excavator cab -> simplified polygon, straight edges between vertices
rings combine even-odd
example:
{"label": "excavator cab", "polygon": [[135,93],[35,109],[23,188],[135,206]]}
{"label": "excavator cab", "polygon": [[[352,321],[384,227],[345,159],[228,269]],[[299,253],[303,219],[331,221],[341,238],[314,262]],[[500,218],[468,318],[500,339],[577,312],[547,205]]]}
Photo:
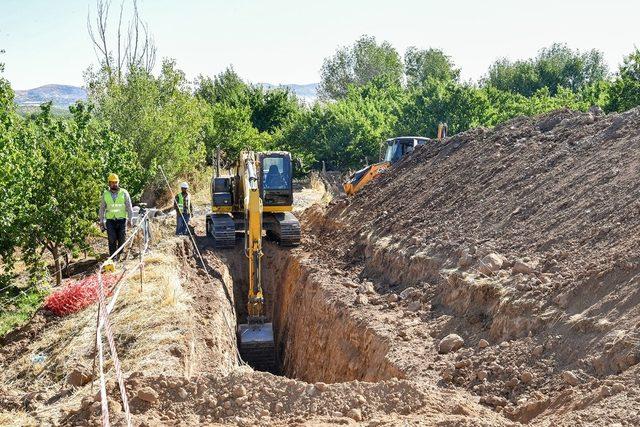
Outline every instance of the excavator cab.
{"label": "excavator cab", "polygon": [[430,139],[422,137],[398,137],[386,140],[385,142],[387,146],[385,154],[384,161],[388,162],[392,164],[396,162],[405,155],[413,151],[417,146],[425,144]]}
{"label": "excavator cab", "polygon": [[[255,167],[256,183],[263,206],[262,220],[264,229],[271,240],[275,240],[282,246],[297,246],[300,242],[300,224],[297,218],[292,214],[293,206],[293,176],[294,172],[291,153],[282,151],[266,151],[262,152],[253,152]],[[212,236],[218,248],[235,247],[235,234],[245,230],[245,196],[249,190],[245,187],[243,176],[247,173],[245,162],[238,160],[232,167],[232,175],[220,176],[218,164],[216,167],[216,174],[212,180],[212,213],[208,215],[206,222],[207,235]]]}
{"label": "excavator cab", "polygon": [[266,152],[259,155],[262,172],[260,176],[259,186],[264,206],[291,206],[293,203],[293,190],[292,179],[293,173],[291,155],[287,152]]}

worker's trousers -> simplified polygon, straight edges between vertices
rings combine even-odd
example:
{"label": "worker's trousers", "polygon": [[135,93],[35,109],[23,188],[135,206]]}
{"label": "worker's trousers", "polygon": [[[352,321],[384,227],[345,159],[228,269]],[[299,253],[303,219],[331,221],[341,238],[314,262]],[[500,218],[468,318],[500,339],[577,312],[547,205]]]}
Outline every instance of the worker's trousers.
{"label": "worker's trousers", "polygon": [[126,237],[126,224],[127,220],[123,218],[124,219],[106,219],[106,228],[108,240],[109,252],[110,255],[113,255],[120,246],[124,244]]}
{"label": "worker's trousers", "polygon": [[188,235],[188,229],[187,229],[190,219],[190,214],[185,214],[184,212],[181,216],[179,212],[178,211],[177,216],[176,235]]}

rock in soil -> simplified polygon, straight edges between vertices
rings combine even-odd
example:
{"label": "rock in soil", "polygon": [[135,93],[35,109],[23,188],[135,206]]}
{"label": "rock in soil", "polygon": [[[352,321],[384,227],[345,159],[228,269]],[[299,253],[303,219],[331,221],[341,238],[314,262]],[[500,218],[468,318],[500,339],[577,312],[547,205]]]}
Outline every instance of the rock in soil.
{"label": "rock in soil", "polygon": [[464,345],[464,340],[459,335],[455,334],[449,334],[440,341],[438,345],[438,352],[442,354],[446,354],[452,352],[454,352],[459,349]]}

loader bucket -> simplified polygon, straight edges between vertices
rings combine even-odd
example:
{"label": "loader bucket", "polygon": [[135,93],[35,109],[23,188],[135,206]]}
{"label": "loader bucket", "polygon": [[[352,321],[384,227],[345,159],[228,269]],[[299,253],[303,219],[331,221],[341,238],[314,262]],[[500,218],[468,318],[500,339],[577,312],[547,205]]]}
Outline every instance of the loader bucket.
{"label": "loader bucket", "polygon": [[272,323],[254,323],[250,324],[242,324],[238,325],[238,339],[240,354],[243,360],[256,370],[265,371],[276,373],[276,368],[275,345]]}

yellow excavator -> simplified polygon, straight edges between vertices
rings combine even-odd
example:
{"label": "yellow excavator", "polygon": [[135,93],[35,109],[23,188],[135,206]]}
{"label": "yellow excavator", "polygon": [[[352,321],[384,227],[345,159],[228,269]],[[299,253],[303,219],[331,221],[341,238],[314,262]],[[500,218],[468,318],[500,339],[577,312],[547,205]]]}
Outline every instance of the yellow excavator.
{"label": "yellow excavator", "polygon": [[273,327],[266,314],[264,293],[261,277],[262,241],[263,230],[281,245],[292,246],[300,243],[300,223],[292,213],[293,195],[292,181],[293,171],[290,152],[262,152],[242,151],[234,166],[235,174],[231,176],[219,176],[219,161],[216,162],[216,175],[212,181],[212,213],[207,216],[207,233],[214,237],[214,241],[224,247],[235,245],[235,231],[244,231],[244,249],[248,265],[247,271],[248,277],[247,316],[246,323],[239,324],[237,331],[240,353],[243,359],[256,369],[274,372],[276,368],[275,345]]}
{"label": "yellow excavator", "polygon": [[231,168],[232,174],[220,176],[220,156],[218,152],[215,164],[216,171],[211,183],[212,197],[212,212],[206,217],[206,234],[213,237],[216,248],[235,247],[236,233],[244,231],[246,220],[246,205],[245,200],[248,189],[244,182],[249,170],[249,162],[253,165],[257,180],[259,195],[263,203],[262,222],[268,238],[275,240],[282,246],[297,246],[300,242],[300,223],[292,213],[293,207],[293,166],[290,153],[283,151],[271,151],[259,152],[243,151]]}

